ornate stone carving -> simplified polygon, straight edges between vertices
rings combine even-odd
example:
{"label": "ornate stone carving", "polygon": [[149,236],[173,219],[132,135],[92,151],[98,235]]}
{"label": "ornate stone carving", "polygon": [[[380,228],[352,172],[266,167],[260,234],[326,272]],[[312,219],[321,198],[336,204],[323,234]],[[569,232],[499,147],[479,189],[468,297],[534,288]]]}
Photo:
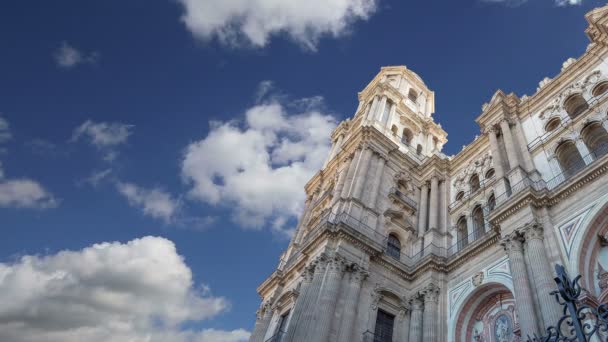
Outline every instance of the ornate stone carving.
{"label": "ornate stone carving", "polygon": [[601,246],[605,247],[608,246],[608,231],[607,231],[602,234],[598,234],[599,241],[601,245]]}
{"label": "ornate stone carving", "polygon": [[472,284],[476,287],[482,284],[484,279],[484,272],[479,272],[473,276],[472,279]]}
{"label": "ornate stone carving", "polygon": [[421,293],[424,297],[425,302],[437,302],[439,297],[440,289],[437,285],[431,283],[421,290]]}
{"label": "ornate stone carving", "polygon": [[500,244],[509,255],[513,252],[516,251],[522,252],[523,248],[522,244],[523,240],[519,233],[515,232],[512,233],[506,236],[501,239]]}
{"label": "ornate stone carving", "polygon": [[524,235],[526,240],[538,239],[542,240],[543,238],[543,228],[540,224],[534,223],[525,226],[521,228],[521,230]]}

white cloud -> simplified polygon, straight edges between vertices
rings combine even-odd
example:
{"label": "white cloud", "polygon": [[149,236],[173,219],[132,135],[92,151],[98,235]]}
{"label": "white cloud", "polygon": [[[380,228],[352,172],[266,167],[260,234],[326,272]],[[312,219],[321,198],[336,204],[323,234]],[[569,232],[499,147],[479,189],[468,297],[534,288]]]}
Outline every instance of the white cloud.
{"label": "white cloud", "polygon": [[0,116],[0,143],[4,142],[11,139],[12,135],[11,134],[9,125],[7,120]]}
{"label": "white cloud", "polygon": [[[303,188],[312,175],[319,170],[327,155],[330,145],[330,135],[336,124],[335,118],[322,112],[317,108],[307,108],[296,113],[288,113],[295,103],[313,103],[301,100],[288,103],[282,103],[275,99],[263,103],[259,103],[246,111],[244,122],[240,124],[233,121],[212,123],[211,130],[204,139],[190,144],[186,149],[182,163],[182,176],[191,185],[190,196],[213,205],[221,205],[232,209],[233,219],[245,227],[259,228],[270,221],[271,228],[282,232],[288,219],[296,217],[301,212],[305,195]],[[314,103],[319,103],[318,98]]]}
{"label": "white cloud", "polygon": [[103,159],[110,162],[117,158],[118,152],[114,149],[119,145],[126,143],[132,132],[133,125],[115,122],[114,123],[102,122],[96,122],[88,120],[74,130],[72,137],[72,141],[76,141],[83,137],[89,138],[90,142],[104,153]]}
{"label": "white cloud", "polygon": [[556,5],[561,7],[563,6],[576,5],[580,5],[582,4],[582,0],[555,0],[556,4]]}
{"label": "white cloud", "polygon": [[62,44],[53,54],[55,61],[59,67],[67,69],[72,68],[78,65],[83,64],[93,64],[97,63],[100,55],[96,52],[91,52],[90,54],[86,54],[80,51],[76,48],[70,45],[64,41]]}
{"label": "white cloud", "polygon": [[56,207],[58,205],[58,201],[41,185],[33,180],[25,179],[12,179],[8,180],[0,180],[0,207],[31,208],[36,208],[43,209]]}
{"label": "white cloud", "polygon": [[25,256],[13,263],[0,263],[0,323],[0,341],[25,342],[45,341],[50,342],[117,342],[206,341],[245,341],[249,334],[244,329],[226,332],[209,329],[205,330],[181,330],[180,325],[190,321],[199,321],[211,318],[227,310],[229,305],[225,298],[211,296],[207,290],[197,290],[193,283],[191,271],[171,241],[157,237],[145,237],[122,244],[117,242],[96,244],[79,251],[64,251],[48,256]]}
{"label": "white cloud", "polygon": [[79,185],[85,183],[89,184],[94,187],[97,187],[100,183],[108,178],[111,174],[113,170],[110,168],[106,169],[93,171],[92,174],[83,180],[79,182]]}
{"label": "white cloud", "polygon": [[125,182],[117,182],[117,188],[120,193],[127,198],[130,205],[141,209],[145,215],[162,220],[167,223],[171,222],[174,216],[177,212],[179,210],[180,204],[178,200],[173,198],[170,194],[158,188],[148,189],[142,188],[134,184]]}
{"label": "white cloud", "polygon": [[185,11],[182,20],[195,37],[206,41],[215,37],[225,44],[236,46],[240,46],[244,44],[259,47],[265,46],[272,35],[285,34],[307,49],[315,50],[319,39],[323,36],[339,37],[348,32],[354,22],[368,19],[377,9],[377,0],[308,0],[304,1],[290,0],[179,0]]}

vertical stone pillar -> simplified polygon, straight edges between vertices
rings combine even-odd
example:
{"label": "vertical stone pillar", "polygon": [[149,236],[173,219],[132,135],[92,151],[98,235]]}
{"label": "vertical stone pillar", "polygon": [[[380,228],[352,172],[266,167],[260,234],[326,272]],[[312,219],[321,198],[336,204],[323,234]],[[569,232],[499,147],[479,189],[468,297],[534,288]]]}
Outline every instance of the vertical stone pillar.
{"label": "vertical stone pillar", "polygon": [[528,149],[524,132],[520,121],[517,117],[515,120],[515,135],[517,139],[517,144],[519,147],[520,152],[523,158],[523,161],[526,171],[531,172],[535,169],[535,167],[531,157],[531,155]]}
{"label": "vertical stone pillar", "polygon": [[427,217],[427,213],[428,207],[427,209],[428,195],[428,187],[425,181],[421,188],[420,205],[418,225],[418,237],[423,236],[426,231]]}
{"label": "vertical stone pillar", "polygon": [[500,123],[501,128],[503,135],[505,146],[510,167],[510,169],[514,169],[519,166],[519,162],[516,147],[512,135],[509,122],[504,118]]}
{"label": "vertical stone pillar", "polygon": [[319,294],[327,266],[327,257],[324,255],[320,255],[314,262],[314,273],[312,281],[307,292],[307,299],[304,303],[300,320],[297,322],[297,326],[292,341],[297,342],[307,342],[311,340],[308,337],[312,329],[314,329],[314,318]]}
{"label": "vertical stone pillar", "polygon": [[367,277],[367,271],[362,270],[358,265],[354,264],[351,270],[347,291],[347,298],[346,296],[342,317],[342,321],[340,327],[338,339],[339,342],[352,342],[355,328],[355,319],[358,306],[362,281]]}
{"label": "vertical stone pillar", "polygon": [[504,165],[500,151],[496,135],[496,131],[494,128],[490,128],[487,132],[489,137],[491,150],[494,163],[493,163],[496,174],[497,179],[503,178],[505,173],[504,172]]}
{"label": "vertical stone pillar", "polygon": [[438,329],[437,325],[438,315],[438,305],[439,287],[431,283],[423,289],[424,301],[423,328],[423,341],[428,342],[438,342]]}
{"label": "vertical stone pillar", "polygon": [[302,275],[303,279],[299,290],[299,294],[291,314],[290,321],[287,331],[285,335],[285,341],[290,341],[294,339],[294,335],[297,328],[300,322],[304,308],[306,304],[310,299],[309,287],[313,279],[313,269],[309,266],[305,268],[305,269]]}
{"label": "vertical stone pillar", "polygon": [[376,208],[378,195],[380,190],[380,186],[382,182],[382,177],[384,172],[384,168],[386,163],[386,159],[382,156],[378,156],[377,161],[376,171],[373,180],[372,187],[370,190],[370,195],[369,206],[374,209]]}
{"label": "vertical stone pillar", "polygon": [[447,233],[448,229],[448,210],[447,210],[449,203],[447,191],[448,183],[445,179],[439,183],[440,189],[440,209],[439,207],[440,218],[441,232]]}
{"label": "vertical stone pillar", "polygon": [[409,308],[404,306],[400,310],[397,316],[395,331],[393,341],[400,342],[404,342],[408,340],[409,336],[409,331],[410,319]]}
{"label": "vertical stone pillar", "polygon": [[387,97],[383,95],[378,106],[378,110],[376,111],[375,120],[378,121],[382,122],[382,117],[384,113],[386,104],[387,102]]}
{"label": "vertical stone pillar", "polygon": [[422,342],[422,334],[423,312],[422,314],[423,303],[418,293],[410,300],[411,314],[409,333],[409,342]]}
{"label": "vertical stone pillar", "polygon": [[328,341],[332,324],[334,317],[335,308],[340,288],[344,261],[339,257],[335,256],[328,261],[327,267],[326,276],[321,289],[316,307],[316,313],[314,319],[314,325],[311,330],[310,341]]}
{"label": "vertical stone pillar", "polygon": [[556,324],[562,315],[560,313],[560,308],[558,304],[550,293],[556,289],[550,264],[545,252],[546,248],[543,242],[543,228],[537,224],[530,224],[524,227],[524,231],[526,242],[526,252],[528,255],[529,264],[528,270],[531,277],[533,277],[537,296],[540,307],[545,329],[548,327]]}
{"label": "vertical stone pillar", "polygon": [[588,165],[593,161],[594,157],[590,153],[590,152],[582,139],[583,138],[578,137],[575,141],[575,144],[580,154],[586,165]]}
{"label": "vertical stone pillar", "polygon": [[431,183],[429,211],[429,229],[438,229],[438,212],[439,203],[438,188],[438,179],[436,175],[433,175],[431,179]]}
{"label": "vertical stone pillar", "polygon": [[558,160],[556,155],[555,154],[551,156],[550,156],[548,160],[549,164],[554,176],[554,179],[550,182],[546,183],[549,190],[551,190],[554,188],[563,181],[564,181],[565,177]]}
{"label": "vertical stone pillar", "polygon": [[264,342],[264,338],[268,329],[271,319],[272,319],[273,311],[269,302],[263,304],[263,308],[258,311],[258,317],[262,317],[256,320],[256,324],[253,332],[250,338],[250,342]]}
{"label": "vertical stone pillar", "polygon": [[427,136],[427,153],[430,155],[433,151],[434,150],[433,143],[433,138],[432,134],[429,133]]}
{"label": "vertical stone pillar", "polygon": [[524,259],[522,241],[520,236],[515,232],[501,239],[501,244],[508,255],[510,268],[513,281],[515,301],[516,309],[522,333],[522,337],[530,335],[538,334],[538,323],[533,304],[533,298]]}
{"label": "vertical stone pillar", "polygon": [[394,114],[396,110],[396,106],[395,104],[391,102],[390,105],[390,109],[388,114],[386,118],[384,118],[383,126],[384,128],[388,128],[389,124],[391,121],[390,117],[391,118],[394,117]]}
{"label": "vertical stone pillar", "polygon": [[361,156],[361,148],[358,148],[354,153],[351,161],[348,167],[348,170],[346,176],[345,182],[342,189],[341,196],[343,198],[348,198],[349,194],[351,190],[351,187],[357,166],[358,163]]}
{"label": "vertical stone pillar", "polygon": [[467,213],[466,215],[467,231],[468,239],[468,243],[470,243],[474,241],[476,237],[476,234],[474,234],[475,230],[473,220],[472,213]]}
{"label": "vertical stone pillar", "polygon": [[367,178],[367,174],[369,170],[371,161],[372,153],[371,149],[369,147],[364,149],[360,164],[360,167],[356,168],[358,169],[355,175],[353,192],[352,193],[352,197],[361,200],[361,198],[363,187]]}
{"label": "vertical stone pillar", "polygon": [[371,120],[375,117],[375,113],[378,105],[378,96],[374,96],[374,98],[371,105],[366,117],[367,120]]}

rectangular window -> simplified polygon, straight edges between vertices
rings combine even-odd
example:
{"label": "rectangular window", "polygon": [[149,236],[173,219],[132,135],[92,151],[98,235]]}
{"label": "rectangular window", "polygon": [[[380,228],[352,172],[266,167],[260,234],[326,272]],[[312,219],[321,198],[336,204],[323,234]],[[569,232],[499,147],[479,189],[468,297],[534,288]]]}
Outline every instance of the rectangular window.
{"label": "rectangular window", "polygon": [[374,342],[392,342],[393,336],[393,329],[395,316],[388,313],[382,310],[378,310],[377,315],[374,336]]}
{"label": "rectangular window", "polygon": [[290,312],[289,311],[280,316],[277,326],[277,328],[275,333],[274,338],[271,339],[272,342],[281,342],[283,338],[287,331],[287,325],[289,317]]}

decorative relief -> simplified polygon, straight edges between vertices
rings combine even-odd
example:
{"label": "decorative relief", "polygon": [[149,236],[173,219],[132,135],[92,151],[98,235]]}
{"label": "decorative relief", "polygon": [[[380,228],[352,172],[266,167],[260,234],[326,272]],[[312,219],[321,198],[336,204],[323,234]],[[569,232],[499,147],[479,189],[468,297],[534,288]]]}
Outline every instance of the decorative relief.
{"label": "decorative relief", "polygon": [[483,283],[484,276],[484,272],[478,272],[477,274],[473,276],[471,280],[473,285],[473,286],[477,287]]}
{"label": "decorative relief", "polygon": [[590,211],[595,205],[593,205],[580,214],[564,223],[558,225],[558,230],[560,239],[568,260],[570,260],[570,255],[572,250],[573,244],[575,237],[580,229],[581,223]]}
{"label": "decorative relief", "polygon": [[493,159],[489,152],[487,152],[482,155],[476,159],[472,161],[464,168],[460,172],[455,178],[454,187],[458,190],[465,190],[466,186],[468,183],[470,177],[474,174],[478,174],[482,178],[486,171],[491,167],[493,163],[492,161]]}

